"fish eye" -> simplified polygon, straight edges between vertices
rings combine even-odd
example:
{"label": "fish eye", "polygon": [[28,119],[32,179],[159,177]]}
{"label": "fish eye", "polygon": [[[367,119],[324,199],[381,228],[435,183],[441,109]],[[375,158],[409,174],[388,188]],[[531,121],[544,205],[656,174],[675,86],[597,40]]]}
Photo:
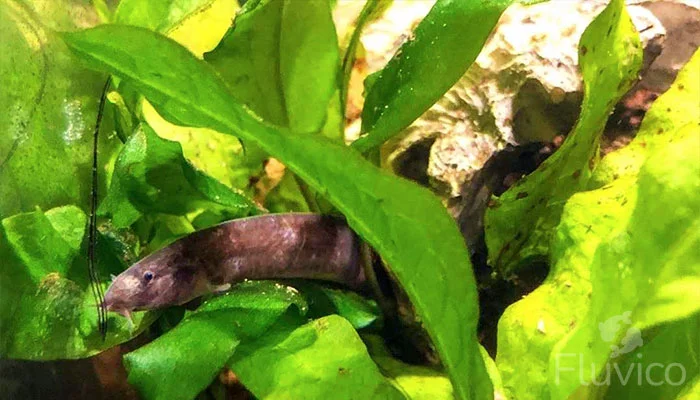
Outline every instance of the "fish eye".
{"label": "fish eye", "polygon": [[154,276],[152,272],[148,271],[146,271],[143,277],[146,282],[150,282],[153,278]]}

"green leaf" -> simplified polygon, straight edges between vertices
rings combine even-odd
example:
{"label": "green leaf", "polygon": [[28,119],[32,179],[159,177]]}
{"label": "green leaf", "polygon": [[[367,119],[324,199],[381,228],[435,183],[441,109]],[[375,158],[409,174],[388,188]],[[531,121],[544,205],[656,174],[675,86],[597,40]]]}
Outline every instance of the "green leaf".
{"label": "green leaf", "polygon": [[147,28],[151,30],[165,33],[169,31],[185,18],[189,15],[202,12],[211,6],[216,0],[185,0],[157,1],[121,0],[115,13],[115,22],[117,23],[137,26]]}
{"label": "green leaf", "polygon": [[229,292],[206,302],[196,310],[190,313],[174,328],[153,342],[124,356],[124,361],[129,374],[128,379],[130,383],[138,388],[141,395],[149,399],[188,400],[193,398],[208,386],[237,348],[243,342],[257,339],[294,304],[304,313],[306,306],[305,302],[295,291],[273,282],[250,282],[239,285]]}
{"label": "green leaf", "polygon": [[[595,394],[595,399],[618,399],[622,398],[639,399],[666,399],[681,398],[683,390],[692,390],[693,382],[700,379],[700,363],[696,357],[700,352],[700,342],[697,337],[700,330],[700,314],[696,314],[692,317],[670,323],[657,332],[650,330],[645,331],[641,334],[644,342],[641,350],[628,353],[615,361],[619,370],[626,373],[632,369],[638,371],[641,365],[643,372],[643,384],[633,384],[625,382],[618,378],[615,371],[611,371],[610,385],[601,387]],[[700,394],[695,387],[696,395]]]}
{"label": "green leaf", "polygon": [[367,134],[353,143],[353,147],[364,153],[378,146],[408,126],[432,105],[451,87],[455,84],[477,57],[501,14],[512,1],[508,0],[485,1],[471,0],[437,0],[430,12],[415,29],[410,40],[403,44],[384,69],[380,71],[367,93],[362,116],[362,133]]}
{"label": "green leaf", "polygon": [[[551,378],[548,374],[553,348],[575,329],[588,320],[586,314],[590,306],[592,291],[591,276],[594,259],[602,246],[628,231],[636,234],[628,224],[642,193],[638,193],[637,178],[640,160],[644,162],[650,152],[682,139],[687,133],[677,128],[698,124],[698,114],[690,114],[694,121],[676,116],[677,122],[686,119],[688,123],[674,124],[665,116],[672,103],[684,108],[687,102],[700,103],[700,78],[696,73],[700,60],[698,52],[680,73],[674,85],[652,105],[635,140],[626,147],[605,156],[594,172],[594,176],[607,177],[599,180],[606,185],[590,191],[574,194],[566,203],[550,249],[550,272],[544,283],[534,291],[507,309],[499,322],[497,364],[502,374],[508,395],[515,398],[549,398]],[[682,312],[693,312],[694,308],[675,302],[685,296],[692,299],[692,281],[681,280],[681,284],[675,283],[669,285],[666,298],[655,305],[666,304],[670,309],[662,311],[668,316]],[[638,298],[638,294],[621,292],[616,279],[607,272],[613,266],[629,258],[629,254],[621,254],[618,259],[611,258],[598,280],[609,280],[604,289],[600,288],[598,294],[606,296],[605,307],[618,302],[621,296]],[[631,272],[623,272],[627,279],[658,279],[638,270],[633,276]],[[661,214],[648,214],[649,218],[665,220]],[[569,363],[578,359],[566,356],[559,361]],[[649,365],[646,350],[644,345],[644,365]],[[675,348],[673,343],[667,342],[667,349]],[[663,130],[663,135],[657,133],[659,128]],[[655,139],[657,134],[664,140]],[[693,184],[691,179],[685,184]]]}
{"label": "green leaf", "polygon": [[256,205],[241,193],[226,186],[195,168],[183,157],[181,145],[161,138],[147,125],[143,125],[141,129],[134,133],[124,146],[116,161],[112,181],[108,194],[100,206],[99,214],[111,216],[113,224],[118,228],[129,226],[139,218],[141,214],[162,213],[182,216],[202,207],[222,214],[221,220],[244,216],[254,212]]}
{"label": "green leaf", "polygon": [[379,321],[381,317],[381,311],[376,303],[372,300],[367,299],[354,292],[338,289],[331,288],[310,282],[299,282],[296,286],[304,295],[309,303],[309,317],[313,318],[332,314],[336,314],[345,319],[352,324],[355,329],[361,329],[366,328]]}
{"label": "green leaf", "polygon": [[634,180],[626,179],[603,189],[575,194],[567,202],[553,240],[550,257],[552,265],[547,278],[540,286],[521,300],[508,307],[498,322],[498,343],[497,366],[501,373],[508,398],[529,399],[549,398],[548,376],[549,360],[553,347],[584,320],[589,305],[591,289],[590,272],[592,260],[599,246],[609,237],[624,229],[625,225],[619,222],[628,220],[637,197],[634,191]]}
{"label": "green leaf", "polygon": [[[98,330],[95,300],[89,286],[83,238],[87,219],[85,214],[76,206],[66,206],[43,212],[39,211],[19,214],[2,220],[0,235],[0,256],[3,260],[3,266],[0,270],[0,291],[2,298],[0,305],[0,324],[2,331],[0,338],[0,357],[39,360],[68,359],[87,357],[126,341],[144,329],[154,319],[152,314],[144,313],[135,318],[136,329],[131,331],[123,318],[111,316],[108,320],[108,334],[104,342]],[[103,276],[120,268],[118,261],[109,258],[106,250],[101,242],[97,244],[101,255],[97,267]]]}
{"label": "green leaf", "polygon": [[[39,283],[44,276],[51,272],[66,275],[73,259],[77,256],[79,250],[87,220],[85,215],[78,207],[71,206],[48,211],[46,215],[40,211],[16,215],[3,220],[2,224],[7,235],[7,239],[26,267],[34,283]],[[54,225],[48,217],[54,216]]]}
{"label": "green leaf", "polygon": [[263,118],[276,125],[288,127],[297,132],[318,132],[324,123],[332,95],[338,96],[336,75],[339,67],[339,53],[335,29],[328,0],[316,1],[312,4],[301,3],[290,0],[257,0],[246,3],[233,26],[216,49],[205,57],[225,79],[237,99]]}
{"label": "green leaf", "polygon": [[104,26],[78,33],[64,34],[64,38],[73,50],[96,68],[108,70],[136,87],[164,117],[177,124],[210,128],[237,135],[255,143],[288,166],[313,188],[324,195],[346,216],[351,227],[379,252],[407,292],[452,379],[458,398],[491,398],[492,389],[486,373],[475,334],[478,313],[476,289],[467,250],[455,224],[438,199],[426,189],[382,171],[345,146],[314,135],[291,135],[288,131],[267,125],[247,112],[226,89],[224,84],[207,64],[201,62],[171,40],[142,29],[122,26]]}
{"label": "green leaf", "polygon": [[[72,13],[67,0],[46,1],[39,0],[31,2],[13,1],[0,1],[0,51],[4,55],[0,60],[0,129],[0,219],[22,212],[32,212],[37,206],[47,209],[73,203],[87,209],[92,157],[92,133],[96,122],[98,99],[106,79],[105,74],[97,74],[77,65],[77,60],[50,28],[73,30],[77,26],[88,26],[98,19],[89,6],[80,13]],[[100,144],[99,177],[103,176],[104,166],[116,149],[119,141],[104,134],[110,128],[105,114]]]}
{"label": "green leaf", "polygon": [[[648,365],[666,359],[665,354],[678,345],[667,339],[664,351],[651,347],[648,352],[645,343],[655,336],[666,335],[670,338],[684,339],[668,332],[675,329],[676,323],[691,326],[690,344],[681,341],[679,345],[689,347],[680,353],[697,355],[697,321],[700,308],[700,238],[700,218],[696,212],[700,207],[700,149],[697,145],[700,135],[696,125],[692,123],[678,132],[672,142],[652,152],[640,170],[636,189],[638,196],[636,204],[628,203],[633,210],[628,220],[617,221],[621,228],[614,234],[608,236],[598,249],[591,265],[592,292],[589,312],[574,331],[556,345],[550,358],[549,382],[554,398],[566,398],[574,392],[589,393],[595,388],[584,386],[599,374],[605,366],[620,362],[613,350],[619,349],[619,355],[630,353]],[[661,391],[680,391],[681,387],[657,386],[647,380],[642,383],[648,394]],[[683,366],[690,377],[700,372],[700,363],[696,357],[690,357]],[[642,346],[636,351],[634,345]]]}
{"label": "green leaf", "polygon": [[[159,1],[138,1],[126,0],[119,3],[116,22],[145,27],[166,34],[187,48],[194,54],[201,57],[204,52],[212,50],[219,42],[229,27],[238,7],[236,0],[178,0],[169,2]],[[250,177],[258,173],[262,167],[262,157],[249,151],[244,156],[242,147],[236,138],[210,130],[176,126],[166,121],[145,100],[134,104],[143,120],[162,138],[179,142],[183,148],[183,155],[197,168],[230,187],[243,189],[248,185]],[[126,91],[125,85],[120,85],[119,91]],[[133,130],[127,129],[129,136]]]}
{"label": "green leaf", "polygon": [[363,338],[373,359],[377,364],[381,372],[403,393],[406,398],[414,400],[450,400],[454,399],[453,389],[449,379],[444,373],[424,366],[412,365],[402,362],[393,357],[390,352],[386,347],[381,337],[373,335],[363,335]]}
{"label": "green leaf", "polygon": [[584,96],[581,113],[576,125],[562,146],[534,172],[520,181],[497,199],[493,200],[485,215],[486,240],[490,263],[503,275],[510,276],[521,262],[529,257],[545,256],[548,252],[553,232],[559,222],[564,204],[571,195],[586,188],[597,160],[599,138],[608,116],[619,99],[636,79],[641,63],[642,53],[638,35],[621,1],[613,1],[605,9],[587,28],[581,38],[579,49],[579,57],[584,86]]}
{"label": "green leaf", "polygon": [[237,138],[205,128],[194,128],[177,126],[169,123],[160,116],[148,102],[144,101],[141,107],[143,118],[146,122],[161,138],[178,142],[182,147],[183,156],[196,168],[231,188],[242,190],[249,196],[253,195],[250,185],[251,176],[259,175],[263,168],[263,162],[267,155],[259,151],[253,146],[244,149]]}
{"label": "green leaf", "polygon": [[370,357],[365,346],[349,322],[339,316],[331,315],[314,321],[295,329],[287,325],[271,329],[262,339],[242,346],[229,361],[229,365],[246,387],[258,398],[273,399],[305,398],[314,399],[366,399],[370,398],[389,399],[401,399],[405,398],[382,375]]}

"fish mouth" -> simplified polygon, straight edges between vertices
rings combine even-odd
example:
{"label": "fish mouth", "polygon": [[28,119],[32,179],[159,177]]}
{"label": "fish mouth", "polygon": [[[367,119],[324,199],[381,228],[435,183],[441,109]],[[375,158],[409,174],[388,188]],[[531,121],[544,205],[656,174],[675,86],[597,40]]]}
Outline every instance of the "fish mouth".
{"label": "fish mouth", "polygon": [[131,312],[135,310],[124,307],[115,306],[114,304],[108,304],[103,302],[105,309],[110,312],[114,312],[119,314],[128,320],[128,322],[130,329],[133,329],[134,325]]}
{"label": "fish mouth", "polygon": [[105,295],[104,300],[101,305],[106,311],[118,313],[131,321],[131,312],[135,310],[120,304],[113,301],[109,290]]}

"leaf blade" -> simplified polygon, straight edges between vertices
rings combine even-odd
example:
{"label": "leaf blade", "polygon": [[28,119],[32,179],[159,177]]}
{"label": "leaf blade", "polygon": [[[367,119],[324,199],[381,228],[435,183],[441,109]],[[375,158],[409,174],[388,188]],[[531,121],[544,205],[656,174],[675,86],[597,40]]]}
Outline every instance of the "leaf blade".
{"label": "leaf blade", "polygon": [[[442,96],[466,71],[476,58],[501,14],[512,1],[502,0],[485,2],[472,0],[438,0],[428,14],[414,31],[412,39],[404,43],[387,65],[378,75],[367,94],[362,115],[362,132],[367,134],[353,143],[353,147],[363,153],[376,147],[408,126]],[[468,37],[469,41],[465,43],[464,37]]]}

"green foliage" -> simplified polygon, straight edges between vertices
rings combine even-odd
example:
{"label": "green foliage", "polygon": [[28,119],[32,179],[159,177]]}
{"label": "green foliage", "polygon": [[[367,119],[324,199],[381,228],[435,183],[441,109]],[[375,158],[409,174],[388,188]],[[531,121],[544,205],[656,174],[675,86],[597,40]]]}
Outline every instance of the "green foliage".
{"label": "green foliage", "polygon": [[[331,398],[360,398],[401,399],[405,398],[381,373],[370,357],[364,344],[351,324],[340,316],[333,315],[323,317],[297,328],[290,327],[288,322],[277,324],[260,340],[244,345],[235,353],[230,361],[230,367],[247,387],[260,398],[271,399],[306,398],[320,399]],[[261,364],[265,366],[266,370],[260,369]]]}
{"label": "green foliage", "polygon": [[115,23],[125,24],[143,27],[154,31],[166,33],[187,16],[202,10],[206,7],[211,5],[215,0],[183,0],[161,1],[122,0],[119,3],[114,16]]}
{"label": "green foliage", "polygon": [[[39,210],[27,213],[21,213],[2,220],[0,232],[0,255],[4,261],[0,273],[0,291],[2,298],[0,305],[0,325],[3,329],[0,339],[0,356],[4,358],[17,358],[43,360],[62,358],[83,358],[118,344],[144,329],[153,319],[152,315],[142,314],[135,317],[136,330],[130,331],[125,320],[117,316],[110,316],[108,322],[111,333],[104,342],[95,323],[97,317],[94,297],[90,291],[85,258],[78,255],[84,254],[83,237],[86,224],[86,215],[76,206],[66,206],[43,212]],[[103,256],[100,260],[101,270],[113,270],[120,267],[109,254],[109,248],[101,246]]]}
{"label": "green foliage", "polygon": [[381,370],[384,375],[388,377],[391,381],[407,398],[415,400],[448,399],[454,398],[453,390],[449,378],[439,371],[427,367],[407,364],[394,358],[386,347],[381,338],[373,335],[365,335],[363,338],[367,344],[370,354]]}
{"label": "green foliage", "polygon": [[[196,310],[187,314],[176,327],[150,344],[127,355],[125,359],[130,381],[149,399],[190,399],[207,386],[224,365],[229,365],[245,385],[259,397],[272,398],[291,393],[306,394],[315,398],[323,398],[323,391],[338,390],[340,386],[346,386],[347,394],[341,397],[352,397],[352,393],[365,393],[369,396],[374,393],[391,394],[394,390],[372,363],[353,327],[347,319],[364,322],[369,318],[366,304],[350,292],[326,289],[314,284],[301,284],[300,290],[273,282],[245,282],[224,295],[210,299]],[[319,292],[327,291],[334,297],[336,308],[331,310],[319,302]],[[320,315],[324,312],[340,314],[332,317],[322,317],[307,325],[305,316]],[[174,375],[174,379],[164,380],[158,377]],[[277,377],[289,377],[279,381]]]}
{"label": "green foliage", "polygon": [[337,314],[344,318],[356,329],[362,329],[379,324],[381,315],[379,308],[376,303],[361,296],[354,292],[326,287],[313,283],[299,283],[295,286],[303,291],[310,305],[309,317],[319,317],[324,315]]}
{"label": "green foliage", "polygon": [[[214,51],[204,57],[224,78],[236,98],[265,120],[277,125],[287,127],[296,132],[315,132],[321,129],[327,117],[327,111],[331,97],[338,95],[336,74],[339,62],[339,51],[329,1],[323,0],[308,4],[285,0],[253,0],[246,2],[235,23]],[[336,124],[335,138],[342,138]],[[332,109],[328,112],[340,113],[338,109]]]}
{"label": "green foliage", "polygon": [[[700,102],[700,51],[680,74],[672,88],[652,105],[633,143],[598,162],[598,139],[611,109],[635,79],[641,59],[639,40],[621,0],[613,0],[584,32],[579,51],[585,93],[580,119],[562,147],[534,173],[493,202],[486,215],[488,254],[501,276],[516,276],[530,257],[548,258],[551,269],[544,283],[508,308],[498,323],[498,351],[495,364],[477,340],[478,302],[468,254],[453,220],[431,192],[381,170],[362,157],[398,133],[435,102],[469,68],[509,1],[440,0],[384,69],[368,79],[361,139],[351,149],[341,141],[347,84],[361,31],[391,1],[369,0],[355,23],[342,63],[331,12],[335,1],[248,0],[238,14],[236,0],[120,1],[113,14],[108,2],[0,0],[0,50],[12,56],[0,59],[0,105],[5,111],[0,120],[0,164],[0,357],[45,360],[88,357],[136,336],[161,314],[135,312],[133,330],[124,318],[110,313],[106,340],[97,332],[95,300],[88,284],[86,234],[92,142],[99,98],[107,76],[87,71],[82,64],[114,75],[100,130],[98,272],[105,277],[183,235],[219,222],[261,212],[250,196],[266,159],[274,156],[288,168],[280,183],[265,197],[265,207],[274,212],[324,210],[328,201],[381,256],[410,299],[417,325],[425,328],[445,369],[407,364],[394,357],[381,335],[396,317],[360,294],[314,282],[243,282],[224,295],[210,295],[193,311],[178,306],[164,312],[152,332],[161,332],[151,343],[125,356],[129,380],[145,399],[191,399],[207,388],[223,368],[230,368],[256,398],[489,399],[495,392],[514,399],[691,398],[697,391],[700,373],[698,334],[700,327],[700,155],[697,106]],[[683,365],[685,374],[680,385],[624,384],[614,375],[654,363]],[[609,365],[612,379],[603,386],[589,384],[604,379]],[[101,22],[116,22],[59,36]],[[664,379],[664,369],[656,369],[652,379]]]}
{"label": "green foliage", "polygon": [[125,356],[125,364],[129,372],[129,382],[138,387],[141,393],[149,399],[192,399],[210,383],[242,342],[257,339],[280,318],[291,305],[296,304],[301,311],[306,309],[305,300],[300,296],[286,287],[268,282],[241,285],[226,294],[207,301],[195,311],[190,313],[173,329],[155,341]]}
{"label": "green foliage", "polygon": [[[629,146],[607,155],[594,172],[594,176],[609,177],[604,186],[574,194],[567,201],[553,239],[550,255],[552,267],[546,281],[527,297],[508,308],[499,323],[497,364],[511,395],[518,398],[566,398],[575,391],[584,398],[618,398],[622,396],[653,398],[672,398],[685,386],[638,384],[624,386],[614,370],[616,364],[623,377],[640,362],[645,368],[655,362],[667,365],[676,362],[684,365],[689,383],[698,374],[697,347],[698,318],[700,259],[696,250],[699,244],[697,232],[699,199],[700,171],[697,127],[700,121],[696,113],[670,119],[667,115],[676,113],[675,108],[700,100],[700,79],[696,72],[700,64],[700,51],[680,73],[672,88],[655,102],[647,114],[639,134]],[[617,357],[610,356],[612,347],[624,348],[624,336],[602,337],[605,321],[619,321],[622,336],[630,329],[638,329],[643,342],[643,347]],[[584,386],[579,382],[604,381],[596,374],[604,372],[605,364],[613,370],[607,391]],[[652,377],[654,382],[662,381],[657,374]],[[593,362],[599,369],[590,370]]]}
{"label": "green foliage", "polygon": [[125,144],[116,161],[110,189],[100,207],[100,214],[110,216],[115,227],[120,228],[130,226],[143,214],[152,214],[159,213],[175,215],[184,215],[202,208],[223,214],[222,220],[245,216],[256,210],[255,204],[245,196],[196,169],[183,157],[181,145],[161,138],[147,125],[143,125],[141,129],[135,132]]}
{"label": "green foliage", "polygon": [[379,72],[367,92],[365,104],[362,114],[362,132],[367,135],[354,142],[353,147],[362,152],[367,152],[397,134],[415,120],[443,95],[465,72],[476,58],[501,14],[512,0],[501,0],[486,2],[474,0],[438,0],[429,13],[413,32],[410,40],[403,44],[384,69]]}
{"label": "green foliage", "polygon": [[[476,292],[465,245],[453,221],[437,199],[425,189],[379,170],[356,153],[339,144],[310,135],[294,135],[261,122],[236,101],[213,70],[174,42],[144,29],[116,26],[104,26],[62,36],[70,47],[93,67],[109,71],[132,85],[147,98],[164,117],[178,124],[209,128],[233,134],[255,143],[270,154],[283,162],[315,189],[324,194],[347,218],[352,228],[377,250],[388,263],[408,294],[453,380],[456,392],[463,398],[490,396],[492,392],[475,337],[477,314]],[[459,307],[447,307],[448,299]]]}
{"label": "green foliage", "polygon": [[342,63],[340,97],[342,104],[341,108],[343,111],[346,107],[348,92],[348,87],[350,79],[355,62],[362,33],[365,26],[383,13],[393,2],[393,0],[367,0],[355,24],[355,29],[353,30],[344,53]]}
{"label": "green foliage", "polygon": [[[33,211],[36,205],[46,209],[73,203],[83,208],[87,203],[91,165],[92,132],[97,112],[97,101],[107,76],[94,73],[78,66],[68,49],[50,28],[73,29],[78,25],[84,26],[91,16],[71,15],[65,1],[37,1],[30,3],[1,1],[0,7],[0,52],[6,56],[0,57],[0,107],[3,111],[0,115],[0,208],[0,219],[17,213]],[[100,171],[115,148],[115,140],[103,136]]]}
{"label": "green foliage", "polygon": [[564,204],[571,195],[586,188],[598,158],[599,137],[614,106],[636,79],[641,64],[642,54],[638,35],[621,1],[613,1],[589,26],[582,36],[579,48],[579,56],[584,85],[584,96],[581,113],[575,127],[558,151],[539,166],[535,172],[520,181],[500,197],[493,200],[485,215],[486,237],[490,262],[499,272],[507,277],[513,273],[521,261],[530,257],[545,256],[549,250],[552,234],[559,221]]}

